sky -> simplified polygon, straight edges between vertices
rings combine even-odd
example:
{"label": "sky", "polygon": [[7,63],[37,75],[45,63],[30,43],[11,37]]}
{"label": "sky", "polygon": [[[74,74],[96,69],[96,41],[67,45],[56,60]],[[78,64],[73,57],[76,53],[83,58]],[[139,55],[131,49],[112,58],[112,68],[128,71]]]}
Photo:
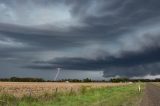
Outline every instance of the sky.
{"label": "sky", "polygon": [[71,78],[76,78],[81,79],[85,78],[98,79],[105,79],[117,77],[140,78],[148,78],[152,79],[156,78],[160,78],[160,11],[160,0],[0,0],[0,78],[6,78],[15,76],[18,77],[35,77],[53,80],[59,67],[61,70],[58,79]]}

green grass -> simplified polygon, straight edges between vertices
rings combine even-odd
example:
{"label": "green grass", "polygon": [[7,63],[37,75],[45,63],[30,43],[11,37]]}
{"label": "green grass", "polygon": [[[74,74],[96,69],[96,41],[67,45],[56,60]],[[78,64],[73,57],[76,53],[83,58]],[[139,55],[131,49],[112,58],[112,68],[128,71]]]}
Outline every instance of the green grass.
{"label": "green grass", "polygon": [[[139,93],[138,90],[138,85],[136,84],[131,84],[131,85],[115,87],[105,88],[87,89],[86,87],[82,87],[80,92],[78,93],[73,92],[67,93],[48,94],[46,94],[40,97],[33,97],[25,96],[19,99],[13,96],[9,95],[0,95],[0,102],[1,106],[136,106],[140,100],[140,99],[143,94],[143,92]],[[144,85],[145,84],[141,84],[142,88]]]}

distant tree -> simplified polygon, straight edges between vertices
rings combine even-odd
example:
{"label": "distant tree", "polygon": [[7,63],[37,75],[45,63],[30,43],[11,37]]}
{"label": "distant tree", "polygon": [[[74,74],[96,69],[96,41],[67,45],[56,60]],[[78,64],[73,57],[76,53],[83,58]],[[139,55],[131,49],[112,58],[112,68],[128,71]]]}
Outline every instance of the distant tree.
{"label": "distant tree", "polygon": [[128,82],[130,80],[127,78],[113,78],[115,79],[110,79],[110,82]]}
{"label": "distant tree", "polygon": [[14,82],[45,82],[45,80],[41,78],[21,78],[15,77],[11,77],[9,80],[9,81]]}
{"label": "distant tree", "polygon": [[83,82],[92,82],[92,80],[88,78],[84,79],[83,78]]}

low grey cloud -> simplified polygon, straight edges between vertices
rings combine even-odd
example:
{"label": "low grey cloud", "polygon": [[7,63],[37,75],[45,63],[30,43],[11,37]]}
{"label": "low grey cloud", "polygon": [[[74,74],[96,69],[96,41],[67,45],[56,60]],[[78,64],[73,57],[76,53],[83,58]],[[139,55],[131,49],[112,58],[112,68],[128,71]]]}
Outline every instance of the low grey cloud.
{"label": "low grey cloud", "polygon": [[[32,75],[33,72],[40,70],[45,74],[44,78],[46,78],[47,71],[61,67],[65,70],[70,70],[74,71],[80,70],[81,73],[89,70],[91,72],[99,71],[103,70],[104,75],[102,77],[126,76],[131,77],[136,77],[148,75],[159,75],[159,63],[160,59],[159,55],[160,51],[160,27],[159,29],[160,21],[160,2],[156,0],[140,0],[142,1],[134,0],[93,0],[56,0],[52,1],[48,0],[16,0],[12,1],[8,0],[4,1],[0,0],[0,15],[1,13],[0,22],[0,61],[8,64],[4,65],[0,72],[4,72],[5,68],[7,71],[6,76],[9,75],[10,70],[15,70],[15,74],[20,75],[24,75],[24,70],[30,70],[28,75]],[[16,66],[13,62],[22,63]],[[17,72],[16,70],[22,70],[22,74],[20,71]]]}
{"label": "low grey cloud", "polygon": [[[128,77],[127,76],[133,77],[138,76],[143,76],[147,74],[159,74],[159,64],[157,64],[160,60],[160,56],[159,55],[160,51],[159,47],[157,48],[153,48],[148,51],[148,50],[138,53],[129,52],[125,52],[121,57],[114,57],[112,56],[106,57],[102,59],[96,59],[96,60],[81,58],[64,58],[66,57],[61,58],[57,58],[51,61],[36,61],[32,63],[35,65],[31,65],[27,67],[29,68],[36,69],[54,69],[58,67],[60,67],[64,69],[77,70],[104,70],[104,76],[108,76],[108,72],[110,76],[116,76],[116,75]],[[149,64],[153,64],[152,67],[146,68],[151,65]],[[156,64],[156,66],[155,68],[154,64]]]}

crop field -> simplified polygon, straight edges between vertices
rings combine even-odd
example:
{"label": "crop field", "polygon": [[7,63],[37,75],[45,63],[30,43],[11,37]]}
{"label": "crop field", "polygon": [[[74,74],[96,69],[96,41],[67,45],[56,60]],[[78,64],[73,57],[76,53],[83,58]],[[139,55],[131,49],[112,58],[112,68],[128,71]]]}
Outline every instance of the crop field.
{"label": "crop field", "polygon": [[139,99],[142,95],[143,94],[138,92],[138,86],[137,84],[123,83],[51,83],[45,82],[41,83],[29,82],[0,82],[0,106],[136,106],[140,99]]}
{"label": "crop field", "polygon": [[25,95],[29,95],[38,96],[45,93],[63,92],[68,92],[72,91],[74,92],[78,92],[83,86],[89,89],[90,88],[96,88],[105,87],[120,86],[129,84],[127,83],[50,83],[46,82],[45,84],[45,82],[41,83],[33,82],[0,82],[0,93],[3,94],[11,94],[17,97],[21,97]]}

